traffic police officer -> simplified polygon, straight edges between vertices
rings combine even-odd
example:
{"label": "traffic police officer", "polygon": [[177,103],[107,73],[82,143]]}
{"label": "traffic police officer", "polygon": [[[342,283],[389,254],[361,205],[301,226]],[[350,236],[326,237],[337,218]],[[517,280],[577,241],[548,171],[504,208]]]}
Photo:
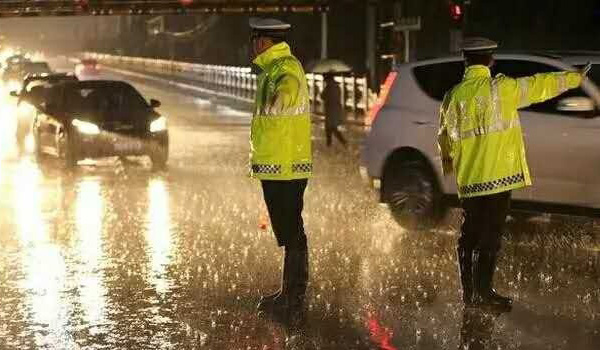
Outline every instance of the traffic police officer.
{"label": "traffic police officer", "polygon": [[254,115],[251,124],[251,176],[261,181],[265,201],[278,245],[284,247],[284,258],[281,287],[276,293],[262,297],[258,307],[259,311],[270,314],[285,321],[296,321],[303,315],[305,294],[308,278],[308,254],[307,243],[302,216],[304,193],[312,170],[310,107],[308,85],[301,63],[292,55],[290,46],[284,41],[292,25],[273,19],[250,19],[252,62],[262,70],[258,78]]}
{"label": "traffic police officer", "polygon": [[492,78],[490,72],[497,43],[484,38],[471,38],[465,40],[463,51],[466,64],[466,70],[462,81],[446,94],[440,112],[440,124],[438,139],[444,174],[454,172],[464,217],[457,251],[464,303],[468,306],[491,307],[500,311],[510,311],[512,299],[497,294],[492,287],[493,277],[503,229],[510,206],[510,191],[531,185],[530,173],[527,164],[522,132],[517,110],[555,97],[570,89],[578,87],[589,69],[589,65],[581,72],[561,72],[547,73],[515,79],[501,75]]}

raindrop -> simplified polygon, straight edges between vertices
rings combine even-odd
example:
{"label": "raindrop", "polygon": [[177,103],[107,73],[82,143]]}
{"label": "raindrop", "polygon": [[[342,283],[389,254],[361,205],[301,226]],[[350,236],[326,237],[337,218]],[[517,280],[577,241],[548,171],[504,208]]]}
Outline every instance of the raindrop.
{"label": "raindrop", "polygon": [[200,344],[201,346],[205,346],[207,342],[208,336],[209,335],[203,332],[199,332],[199,336]]}

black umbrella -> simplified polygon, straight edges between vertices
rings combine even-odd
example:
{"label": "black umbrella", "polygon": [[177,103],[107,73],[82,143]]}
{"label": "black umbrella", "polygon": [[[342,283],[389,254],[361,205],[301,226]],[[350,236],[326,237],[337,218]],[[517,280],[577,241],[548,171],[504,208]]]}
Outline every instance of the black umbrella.
{"label": "black umbrella", "polygon": [[352,72],[352,68],[348,65],[340,60],[330,59],[322,59],[324,60],[319,60],[308,65],[308,71],[312,73],[319,74],[326,74],[331,73],[329,74],[347,73]]}

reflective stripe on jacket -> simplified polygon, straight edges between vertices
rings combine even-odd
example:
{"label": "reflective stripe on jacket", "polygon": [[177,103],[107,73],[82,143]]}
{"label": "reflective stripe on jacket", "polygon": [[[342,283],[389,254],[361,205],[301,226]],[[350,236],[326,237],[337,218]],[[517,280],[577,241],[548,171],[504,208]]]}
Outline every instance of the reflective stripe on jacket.
{"label": "reflective stripe on jacket", "polygon": [[477,65],[466,68],[463,81],[446,94],[440,110],[440,128],[438,134],[438,143],[442,160],[442,168],[445,175],[454,170],[459,198],[487,195],[521,188],[532,184],[526,158],[522,132],[519,120],[518,109],[553,98],[570,89],[578,87],[581,83],[581,74],[574,72],[562,72],[538,74],[533,76],[515,79],[501,75],[492,78],[488,67]]}
{"label": "reflective stripe on jacket", "polygon": [[263,180],[289,180],[307,178],[311,176],[312,170],[310,106],[308,86],[302,65],[291,53],[290,47],[285,43],[280,43],[272,47],[257,57],[253,62],[263,70],[259,76],[255,102],[255,109],[251,127],[251,176]]}

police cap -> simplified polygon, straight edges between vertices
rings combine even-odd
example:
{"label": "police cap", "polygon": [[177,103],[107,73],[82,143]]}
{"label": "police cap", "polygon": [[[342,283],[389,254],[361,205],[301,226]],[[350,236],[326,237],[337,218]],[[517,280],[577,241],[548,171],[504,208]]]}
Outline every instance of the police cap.
{"label": "police cap", "polygon": [[464,53],[490,53],[494,51],[494,50],[498,48],[498,43],[492,40],[486,38],[480,37],[471,37],[465,39],[463,43],[462,49]]}
{"label": "police cap", "polygon": [[291,28],[291,25],[280,20],[271,18],[258,18],[254,17],[249,20],[249,24],[252,31],[253,36],[264,36],[278,38],[284,38]]}

